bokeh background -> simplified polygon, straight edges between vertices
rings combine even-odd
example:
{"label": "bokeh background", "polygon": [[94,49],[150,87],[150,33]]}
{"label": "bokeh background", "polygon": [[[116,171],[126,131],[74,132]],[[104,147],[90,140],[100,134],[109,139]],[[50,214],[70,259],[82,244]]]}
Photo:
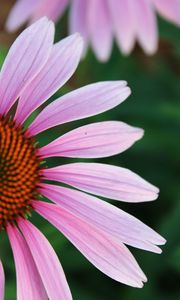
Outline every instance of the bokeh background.
{"label": "bokeh background", "polygon": [[[131,248],[148,278],[148,282],[143,289],[134,289],[116,282],[107,277],[90,264],[58,231],[41,218],[33,214],[33,223],[39,227],[50,241],[59,257],[63,266],[75,300],[129,300],[133,299],[160,300],[175,300],[180,299],[180,29],[159,18],[159,24],[160,40],[157,54],[148,58],[137,45],[131,56],[125,57],[121,55],[115,44],[112,55],[108,63],[102,64],[97,61],[91,51],[80,64],[76,73],[72,78],[50,101],[71,90],[96,81],[126,79],[132,89],[132,95],[122,104],[117,108],[95,117],[58,127],[48,132],[45,137],[42,133],[39,137],[41,146],[61,134],[80,125],[94,121],[111,120],[120,120],[145,129],[145,137],[133,147],[120,155],[96,161],[122,166],[131,169],[160,188],[161,192],[158,200],[142,204],[113,203],[119,207],[134,215],[159,232],[167,239],[167,243],[163,248],[163,254],[158,255]],[[2,233],[0,243],[0,253],[5,267],[6,279],[6,300],[16,300],[16,286],[14,265],[12,255],[6,235]],[[4,29],[4,23],[13,0],[0,1],[0,66],[8,50],[17,33],[10,35]],[[56,27],[56,41],[67,35],[67,13]],[[49,165],[55,165],[75,161],[76,160],[59,159],[52,159],[48,161]]]}

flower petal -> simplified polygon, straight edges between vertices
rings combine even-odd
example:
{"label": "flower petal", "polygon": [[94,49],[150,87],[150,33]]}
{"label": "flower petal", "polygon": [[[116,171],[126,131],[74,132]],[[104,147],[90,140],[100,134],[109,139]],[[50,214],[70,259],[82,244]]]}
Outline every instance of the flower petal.
{"label": "flower petal", "polygon": [[166,0],[152,0],[153,4],[154,2],[155,7],[160,14],[164,17],[171,21],[180,26],[180,1],[178,0],[170,0],[172,1]]}
{"label": "flower petal", "polygon": [[70,6],[69,17],[69,33],[72,34],[76,32],[79,32],[83,38],[84,43],[84,47],[82,55],[82,59],[84,57],[87,51],[88,43],[89,39],[88,32],[88,26],[87,17],[88,13],[89,1],[75,0],[73,0]]}
{"label": "flower petal", "polygon": [[6,29],[11,32],[16,30],[25,23],[26,23],[37,8],[37,7],[42,0],[18,0],[20,1],[16,1],[12,9],[11,10],[6,23]]}
{"label": "flower petal", "polygon": [[52,22],[48,22],[47,18],[43,18],[22,32],[11,47],[3,65],[0,76],[0,87],[1,85],[0,94],[0,113],[3,114],[8,112],[11,107],[15,102],[25,88],[39,72],[46,62],[49,56],[52,46],[54,34],[54,26]]}
{"label": "flower petal", "polygon": [[3,266],[1,260],[0,261],[0,299],[4,300],[2,299],[4,299],[4,294],[5,280],[5,276]]}
{"label": "flower petal", "polygon": [[73,0],[70,7],[69,27],[69,29],[70,34],[77,32],[79,32],[82,36],[86,44],[87,42],[88,36],[87,15],[89,3],[87,1],[77,0]]}
{"label": "flower petal", "polygon": [[81,119],[101,113],[110,109],[116,106],[125,100],[130,94],[130,90],[125,81],[114,81],[110,82],[101,82],[85,86],[67,94],[60,98],[55,101],[49,105],[41,112],[30,126],[29,129],[29,135],[35,135],[45,130],[54,126],[58,125],[75,120]]}
{"label": "flower petal", "polygon": [[52,52],[47,62],[41,71],[27,87],[21,95],[18,105],[15,118],[18,122],[22,123],[30,114],[34,110],[38,107],[57,91],[61,87],[63,86],[66,81],[70,78],[75,71],[79,62],[82,51],[82,40],[78,33],[64,39],[58,43],[53,46]]}
{"label": "flower petal", "polygon": [[129,54],[133,48],[134,47],[135,39],[135,34],[134,17],[134,13],[131,6],[132,5],[131,0],[117,0],[108,0],[109,11],[110,11],[111,16],[115,34],[119,46],[124,54]]}
{"label": "flower petal", "polygon": [[18,229],[15,226],[9,225],[7,227],[7,231],[14,257],[16,267],[17,285],[17,299],[20,300],[28,299],[29,300],[35,300],[33,299],[42,300],[47,299],[47,295],[35,264],[27,244]]}
{"label": "flower petal", "polygon": [[42,0],[39,5],[35,11],[31,18],[31,22],[33,22],[44,16],[48,16],[47,17],[55,22],[56,21],[60,18],[68,4],[69,1],[67,0],[53,0],[53,2],[52,4],[52,0]]}
{"label": "flower petal", "polygon": [[138,128],[132,127],[124,123],[116,121],[109,121],[105,122],[95,123],[83,126],[69,132],[47,145],[43,147],[38,150],[40,155],[44,157],[53,156],[75,157],[86,158],[94,158],[110,156],[124,151],[132,145],[136,141],[141,138],[143,134],[143,130]]}
{"label": "flower petal", "polygon": [[155,200],[158,196],[159,190],[136,174],[131,171],[127,169],[115,166],[97,163],[71,163],[73,164],[63,165],[48,169],[42,169],[42,175],[46,178],[44,179],[59,181],[73,186],[84,191],[98,195],[104,197],[122,201],[131,202],[142,202],[146,201]]}
{"label": "flower petal", "polygon": [[42,233],[33,225],[27,220],[21,218],[18,223],[19,226],[26,240],[29,247],[34,260],[37,267],[48,296],[50,300],[71,300],[72,298],[66,279],[64,273],[57,256],[49,243]]}
{"label": "flower petal", "polygon": [[56,227],[71,241],[86,258],[100,270],[107,275],[117,281],[136,287],[143,287],[143,281],[146,281],[146,278],[132,255],[126,247],[122,243],[118,243],[109,236],[97,228],[83,221],[77,217],[71,214],[65,210],[53,204],[49,204],[44,202],[34,201],[32,202],[34,209]]}
{"label": "flower petal", "polygon": [[110,18],[109,11],[107,6],[107,2],[103,0],[92,0],[89,2],[88,11],[88,17],[87,15],[88,21],[88,25],[89,37],[91,41],[94,50],[96,54],[98,59],[101,61],[107,61],[110,55],[112,47],[112,36],[113,38],[112,30],[112,26]]}
{"label": "flower petal", "polygon": [[122,242],[131,246],[150,251],[160,253],[161,249],[155,245],[160,245],[165,243],[165,241],[162,237],[149,227],[147,226],[136,218],[125,212],[106,202],[94,197],[78,191],[63,187],[49,184],[43,184],[40,190],[41,194],[48,198],[57,204],[61,207],[79,218],[84,221],[94,225],[98,228],[114,237],[118,239],[118,241]]}
{"label": "flower petal", "polygon": [[140,43],[145,52],[150,55],[154,54],[157,50],[158,42],[158,31],[155,12],[152,5],[149,0],[138,0],[140,1],[136,1],[136,5],[134,5],[133,12],[136,19],[136,32],[138,40]]}

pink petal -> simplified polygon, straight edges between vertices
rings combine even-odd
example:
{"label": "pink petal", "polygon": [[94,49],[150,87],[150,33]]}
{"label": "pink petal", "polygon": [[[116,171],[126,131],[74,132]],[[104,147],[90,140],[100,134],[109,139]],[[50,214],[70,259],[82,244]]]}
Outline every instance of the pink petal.
{"label": "pink petal", "polygon": [[70,11],[69,30],[71,34],[72,34],[76,32],[80,32],[80,33],[86,40],[87,36],[87,10],[88,6],[87,5],[87,1],[78,0],[74,0],[71,5],[70,7]]}
{"label": "pink petal", "polygon": [[5,276],[3,266],[1,260],[0,261],[0,299],[3,300],[4,298],[4,292],[5,280]]}
{"label": "pink petal", "polygon": [[29,300],[41,300],[48,299],[42,282],[35,264],[29,249],[24,239],[17,228],[11,225],[7,225],[7,231],[13,252],[16,267],[17,285],[17,299],[20,300],[28,299]]}
{"label": "pink petal", "polygon": [[109,121],[105,122],[95,123],[83,126],[69,132],[57,139],[51,143],[44,147],[39,149],[39,155],[44,157],[53,156],[75,157],[86,158],[94,158],[110,156],[124,151],[132,145],[136,141],[141,138],[143,134],[143,130],[138,128],[132,127],[124,123],[116,121]]}
{"label": "pink petal", "polygon": [[18,223],[19,226],[26,240],[29,247],[34,260],[37,267],[48,296],[50,300],[68,300],[72,299],[72,297],[65,277],[64,273],[57,256],[53,249],[47,240],[44,236],[36,227],[26,220],[21,218]]}
{"label": "pink petal", "polygon": [[42,19],[26,29],[19,36],[11,47],[3,65],[0,76],[0,87],[1,85],[0,94],[0,113],[3,114],[8,112],[8,111],[26,87],[40,71],[46,62],[49,56],[52,47],[54,32],[54,25],[45,18]]}
{"label": "pink petal", "polygon": [[115,166],[97,163],[71,163],[73,164],[63,165],[48,169],[43,169],[42,174],[46,179],[51,180],[62,182],[87,192],[95,194],[104,197],[122,201],[131,202],[142,202],[146,201],[155,200],[158,196],[159,190],[136,174],[131,171],[127,169]]}
{"label": "pink petal", "polygon": [[12,9],[11,10],[6,23],[6,29],[9,31],[14,31],[18,29],[21,26],[28,21],[30,17],[34,12],[37,8],[40,2],[41,4],[42,0],[19,0],[17,1],[16,1]]}
{"label": "pink petal", "polygon": [[58,99],[46,107],[38,116],[33,123],[29,126],[29,135],[35,135],[47,129],[57,125],[76,120],[81,119],[101,113],[112,108],[116,106],[125,100],[130,94],[130,90],[125,81],[114,81],[110,82],[101,82],[93,84],[88,85],[84,87],[78,89]]}
{"label": "pink petal", "polygon": [[98,59],[101,61],[107,61],[110,55],[112,47],[112,27],[109,12],[107,5],[107,2],[103,0],[92,0],[89,2],[88,11],[88,25],[89,37],[91,41],[94,50],[96,54]]}
{"label": "pink petal", "polygon": [[88,260],[104,273],[115,280],[136,287],[143,287],[143,281],[146,281],[146,278],[134,258],[126,247],[122,243],[118,243],[109,236],[97,228],[83,221],[77,217],[63,209],[55,205],[37,201],[33,201],[33,206],[38,213],[40,214],[61,231]]}
{"label": "pink petal", "polygon": [[61,87],[63,86],[66,81],[70,78],[75,71],[79,62],[82,50],[82,40],[78,33],[64,39],[60,42],[54,45],[50,56],[47,62],[41,71],[27,87],[21,95],[15,118],[17,119],[18,123],[22,123],[33,111],[43,103],[51,96]]}
{"label": "pink petal", "polygon": [[180,1],[178,0],[170,0],[172,1],[166,0],[152,0],[153,4],[154,2],[155,7],[160,14],[164,17],[178,25],[180,25]]}
{"label": "pink petal", "polygon": [[77,0],[73,0],[70,7],[69,27],[69,29],[70,34],[77,32],[79,32],[82,36],[85,42],[86,43],[87,43],[88,33],[87,15],[89,3],[87,1]]}
{"label": "pink petal", "polygon": [[44,16],[46,16],[50,19],[54,21],[57,21],[59,17],[60,18],[68,4],[69,0],[53,0],[53,3],[52,0],[42,0],[32,16],[31,21],[32,22],[33,22]]}
{"label": "pink petal", "polygon": [[114,29],[118,44],[124,54],[129,54],[133,48],[134,47],[135,39],[135,32],[134,17],[134,13],[132,9],[132,0],[108,0],[108,3],[111,16]]}
{"label": "pink petal", "polygon": [[98,228],[116,238],[121,242],[138,248],[154,252],[160,253],[161,249],[155,245],[160,245],[165,243],[165,241],[162,237],[149,227],[134,217],[110,204],[106,202],[99,199],[78,191],[59,186],[51,185],[47,184],[43,184],[40,190],[41,194],[48,198],[59,205],[61,207],[79,218],[84,221],[94,225]]}
{"label": "pink petal", "polygon": [[140,1],[136,1],[136,3],[133,7],[133,12],[136,19],[136,32],[138,40],[140,43],[145,52],[150,55],[154,54],[157,50],[158,42],[158,31],[155,12],[153,9],[153,5],[151,4],[149,0],[138,0]]}

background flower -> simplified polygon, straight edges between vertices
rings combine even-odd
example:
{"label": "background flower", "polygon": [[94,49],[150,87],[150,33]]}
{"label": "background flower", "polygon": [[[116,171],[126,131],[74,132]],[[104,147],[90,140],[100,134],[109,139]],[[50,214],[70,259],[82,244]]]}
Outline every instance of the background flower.
{"label": "background flower", "polygon": [[180,0],[139,0],[135,1],[127,0],[85,0],[52,0],[54,1],[46,0],[29,1],[27,0],[18,0],[11,12],[7,22],[7,29],[11,31],[16,29],[23,24],[28,21],[32,22],[45,15],[54,20],[58,20],[67,6],[69,1],[70,6],[69,27],[69,33],[80,32],[86,42],[85,50],[90,43],[98,59],[102,61],[108,60],[112,49],[113,36],[115,36],[120,49],[125,54],[129,54],[134,47],[136,40],[140,44],[146,54],[152,55],[157,51],[158,45],[158,33],[156,11],[163,17],[179,26],[180,24]]}

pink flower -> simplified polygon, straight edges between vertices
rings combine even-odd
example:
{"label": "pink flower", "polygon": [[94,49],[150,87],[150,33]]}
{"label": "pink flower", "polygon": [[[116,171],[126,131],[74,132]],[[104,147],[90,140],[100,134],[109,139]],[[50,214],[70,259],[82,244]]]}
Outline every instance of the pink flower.
{"label": "pink flower", "polygon": [[[64,157],[91,158],[104,157],[120,153],[128,148],[144,134],[142,130],[117,121],[110,121],[90,124],[71,131],[42,147],[37,146],[36,135],[48,129],[57,125],[88,117],[108,110],[118,105],[130,95],[130,90],[125,81],[100,82],[80,88],[61,97],[44,108],[26,130],[23,123],[33,111],[40,106],[63,85],[69,79],[76,69],[80,59],[83,47],[82,40],[79,34],[75,34],[53,45],[54,29],[53,23],[43,18],[22,32],[12,46],[4,63],[0,75],[0,136],[0,163],[1,167],[0,198],[0,229],[6,231],[10,241],[14,257],[17,277],[17,299],[39,300],[48,299],[55,300],[72,298],[64,273],[56,254],[42,233],[28,220],[32,212],[36,211],[65,235],[82,253],[93,264],[104,273],[116,280],[134,287],[142,287],[146,278],[136,261],[125,244],[149,251],[160,253],[161,249],[157,245],[163,245],[165,241],[161,236],[137,219],[123,211],[95,197],[90,194],[127,202],[137,202],[148,201],[156,199],[158,194],[158,189],[131,171],[120,167],[97,163],[72,163],[50,168],[45,165],[44,158],[58,156]],[[4,271],[0,261],[0,299],[3,299],[4,289]],[[42,195],[50,199],[54,204],[43,201]],[[59,182],[75,188],[63,187]],[[15,102],[18,106],[15,112]]]}
{"label": "pink flower", "polygon": [[161,15],[170,21],[180,26],[180,0],[138,0],[134,1],[130,0],[85,0],[52,0],[18,0],[11,12],[7,22],[7,29],[11,31],[16,29],[21,25],[29,20],[31,22],[45,15],[55,21],[61,16],[68,3],[72,4],[70,8],[69,29],[69,33],[80,32],[85,41],[85,50],[90,43],[98,59],[102,61],[108,60],[112,49],[113,36],[115,36],[120,49],[125,54],[129,54],[132,50],[137,40],[145,52],[145,53],[150,55],[155,53],[157,51],[158,41],[158,35],[156,11]]}

